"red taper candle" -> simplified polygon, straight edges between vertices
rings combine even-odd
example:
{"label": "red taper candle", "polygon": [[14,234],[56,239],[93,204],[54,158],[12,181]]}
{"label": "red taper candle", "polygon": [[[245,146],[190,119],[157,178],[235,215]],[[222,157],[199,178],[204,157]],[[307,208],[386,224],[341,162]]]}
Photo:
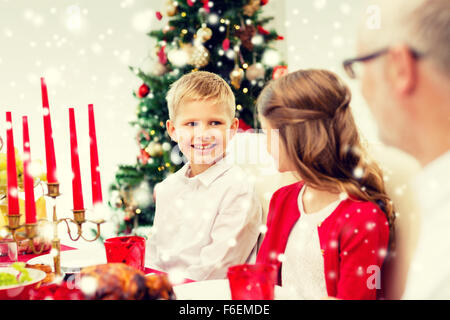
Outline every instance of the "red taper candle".
{"label": "red taper candle", "polygon": [[23,115],[23,147],[24,157],[23,161],[24,169],[24,176],[25,202],[25,224],[31,224],[36,223],[36,207],[34,193],[34,186],[33,177],[30,171],[31,155],[29,133],[27,117]]}
{"label": "red taper candle", "polygon": [[18,192],[17,175],[17,171],[16,164],[14,143],[13,136],[13,128],[12,123],[11,112],[6,112],[6,122],[7,128],[6,132],[7,140],[7,183],[8,205],[8,215],[19,215],[20,211],[19,206]]}
{"label": "red taper candle", "polygon": [[84,208],[83,200],[81,179],[79,159],[79,155],[77,141],[75,120],[74,109],[69,107],[70,142],[71,152],[71,160],[73,175],[72,183],[73,193],[73,210],[83,210]]}
{"label": "red taper candle", "polygon": [[46,156],[47,176],[47,183],[57,183],[56,165],[55,153],[52,131],[50,112],[48,98],[47,88],[44,77],[41,77],[41,88],[42,94],[43,114],[44,128],[45,142]]}
{"label": "red taper candle", "polygon": [[98,152],[96,135],[95,124],[94,112],[93,108],[93,104],[88,104],[89,124],[90,148],[91,179],[92,185],[92,198],[94,207],[97,204],[102,202],[102,195],[100,174],[99,167]]}

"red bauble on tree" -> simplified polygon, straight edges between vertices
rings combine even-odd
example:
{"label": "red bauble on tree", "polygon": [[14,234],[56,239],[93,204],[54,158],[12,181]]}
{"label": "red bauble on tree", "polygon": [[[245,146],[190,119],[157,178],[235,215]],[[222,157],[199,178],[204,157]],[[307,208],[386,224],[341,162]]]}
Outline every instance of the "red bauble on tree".
{"label": "red bauble on tree", "polygon": [[203,9],[208,13],[210,13],[209,0],[202,0],[203,4]]}
{"label": "red bauble on tree", "polygon": [[244,121],[245,120],[239,119],[239,122],[238,129],[245,131],[250,130],[248,129],[252,129],[253,128]]}
{"label": "red bauble on tree", "polygon": [[145,149],[141,149],[140,151],[140,155],[138,156],[138,160],[144,165],[146,165],[147,164],[149,159],[150,159],[150,155],[147,153]]}
{"label": "red bauble on tree", "polygon": [[265,35],[269,35],[270,33],[269,31],[265,29],[261,26],[259,26],[261,25],[257,26],[257,29],[260,34]]}
{"label": "red bauble on tree", "polygon": [[167,56],[165,52],[165,46],[162,46],[159,51],[157,55],[160,63],[163,65],[165,65],[166,64],[168,60],[167,61]]}
{"label": "red bauble on tree", "polygon": [[266,5],[269,1],[270,0],[261,0],[261,2],[260,2],[262,6]]}
{"label": "red bauble on tree", "polygon": [[141,85],[138,90],[137,95],[139,98],[143,98],[147,96],[149,94],[150,90],[148,86],[145,83]]}
{"label": "red bauble on tree", "polygon": [[222,43],[222,47],[224,51],[227,51],[230,47],[230,40],[227,38],[226,37]]}
{"label": "red bauble on tree", "polygon": [[272,78],[275,80],[287,74],[288,74],[288,70],[287,66],[280,65],[278,66],[277,66],[273,69]]}

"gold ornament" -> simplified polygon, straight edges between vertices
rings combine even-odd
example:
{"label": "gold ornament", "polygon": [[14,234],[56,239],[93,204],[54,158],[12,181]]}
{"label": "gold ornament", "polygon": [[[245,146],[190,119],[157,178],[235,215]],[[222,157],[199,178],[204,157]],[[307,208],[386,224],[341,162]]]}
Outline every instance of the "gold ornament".
{"label": "gold ornament", "polygon": [[174,48],[168,52],[167,57],[169,62],[176,67],[181,67],[185,66],[188,62],[189,58],[189,54],[187,50],[185,50],[178,48]]}
{"label": "gold ornament", "polygon": [[163,149],[161,144],[153,141],[149,143],[149,144],[145,149],[145,150],[151,157],[155,157],[162,156],[163,154]]}
{"label": "gold ornament", "polygon": [[167,2],[166,0],[164,11],[165,11],[167,16],[172,16],[176,15],[178,9],[176,4],[172,0],[168,0]]}
{"label": "gold ornament", "polygon": [[265,75],[265,71],[264,66],[260,63],[256,63],[251,65],[246,69],[246,70],[245,74],[247,79],[251,81],[257,80],[259,79],[263,79]]}
{"label": "gold ornament", "polygon": [[210,58],[210,54],[207,48],[202,45],[201,43],[198,43],[193,46],[191,50],[191,53],[188,64],[195,66],[197,68],[201,68],[209,64]]}
{"label": "gold ornament", "polygon": [[236,65],[232,72],[230,73],[230,77],[231,83],[235,89],[239,89],[244,76],[244,70],[237,65]]}
{"label": "gold ornament", "polygon": [[196,34],[198,39],[202,42],[205,42],[211,39],[212,35],[212,30],[209,28],[205,26],[202,26],[197,32]]}
{"label": "gold ornament", "polygon": [[260,7],[260,0],[250,0],[248,4],[243,7],[244,14],[250,17],[254,15],[254,14]]}
{"label": "gold ornament", "polygon": [[180,45],[181,49],[187,53],[189,57],[192,55],[193,47],[192,43],[180,43]]}

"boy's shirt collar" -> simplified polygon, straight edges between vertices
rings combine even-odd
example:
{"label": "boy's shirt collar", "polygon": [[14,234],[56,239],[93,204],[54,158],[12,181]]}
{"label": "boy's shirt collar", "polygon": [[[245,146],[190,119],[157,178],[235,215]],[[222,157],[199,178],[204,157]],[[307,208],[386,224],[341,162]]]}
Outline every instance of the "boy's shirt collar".
{"label": "boy's shirt collar", "polygon": [[185,179],[186,182],[195,181],[200,181],[206,188],[221,175],[231,168],[233,165],[232,161],[225,156],[203,172],[191,178],[188,175],[190,168],[190,162],[188,162],[176,173],[179,173],[181,178]]}

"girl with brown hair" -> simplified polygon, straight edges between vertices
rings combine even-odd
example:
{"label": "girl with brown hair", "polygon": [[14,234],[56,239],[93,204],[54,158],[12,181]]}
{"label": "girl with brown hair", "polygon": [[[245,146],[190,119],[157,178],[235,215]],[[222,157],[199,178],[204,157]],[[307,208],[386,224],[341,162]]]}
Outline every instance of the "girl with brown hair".
{"label": "girl with brown hair", "polygon": [[334,73],[323,70],[299,70],[272,82],[262,91],[257,103],[262,125],[267,134],[268,150],[276,161],[280,172],[293,171],[300,181],[284,187],[275,192],[270,203],[266,234],[257,257],[257,263],[273,263],[279,267],[279,284],[290,287],[299,299],[319,299],[328,296],[344,299],[376,299],[381,290],[381,269],[387,253],[394,217],[392,202],[386,194],[381,170],[375,162],[370,161],[365,153],[349,106],[351,98],[350,90]]}

